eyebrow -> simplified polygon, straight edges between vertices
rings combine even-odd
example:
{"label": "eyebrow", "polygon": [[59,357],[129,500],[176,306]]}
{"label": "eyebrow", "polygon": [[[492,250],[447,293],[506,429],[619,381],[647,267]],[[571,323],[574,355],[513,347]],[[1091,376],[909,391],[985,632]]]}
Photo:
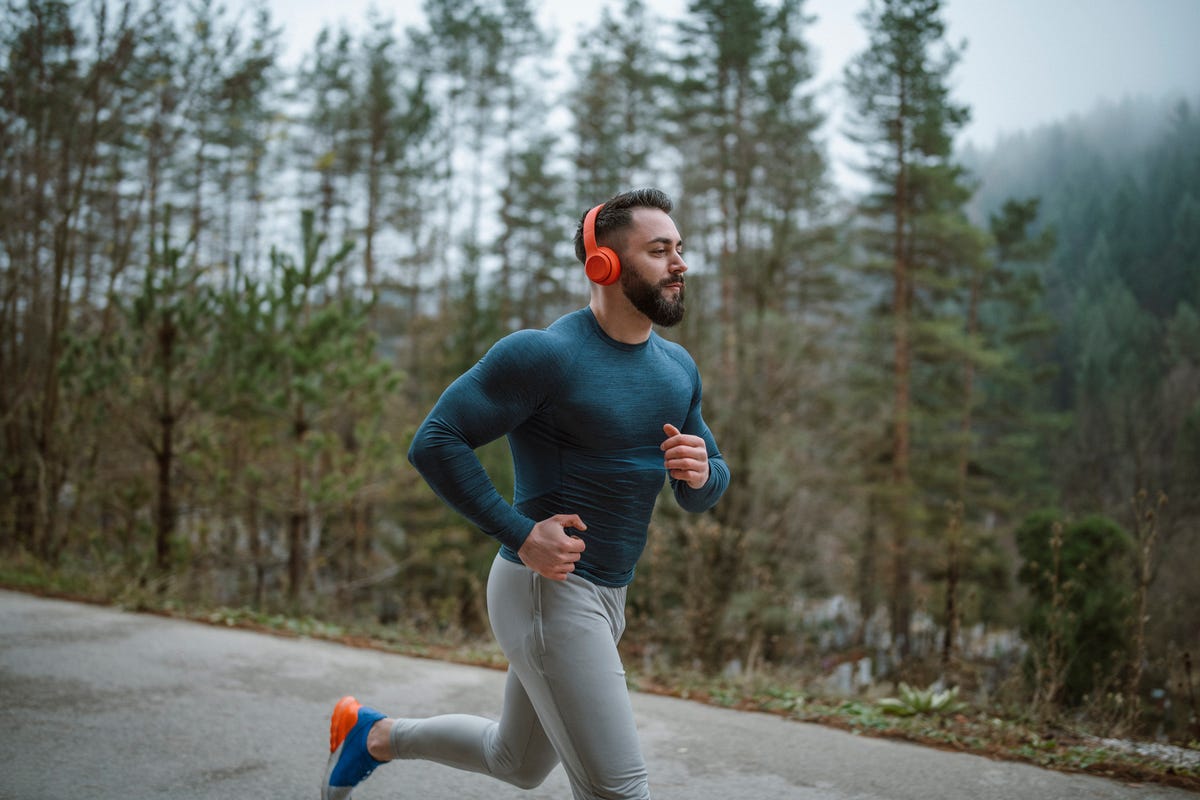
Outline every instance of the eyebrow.
{"label": "eyebrow", "polygon": [[647,246],[654,244],[661,243],[670,246],[683,246],[683,239],[673,240],[670,237],[660,236],[647,241]]}

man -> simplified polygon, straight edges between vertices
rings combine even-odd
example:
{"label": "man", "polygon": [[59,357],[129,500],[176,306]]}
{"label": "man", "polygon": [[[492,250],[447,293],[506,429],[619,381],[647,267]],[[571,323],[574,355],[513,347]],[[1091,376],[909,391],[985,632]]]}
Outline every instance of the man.
{"label": "man", "polygon": [[[440,497],[501,544],[488,580],[488,610],[493,630],[510,664],[500,721],[455,714],[425,719],[390,719],[346,696],[335,706],[323,798],[343,798],[382,761],[422,758],[486,774],[527,789],[539,785],[558,762],[564,766],[576,800],[649,797],[647,777],[617,644],[624,628],[625,594],[644,546],[655,500],[667,476],[678,504],[696,513],[714,506],[728,485],[729,471],[701,414],[701,383],[695,363],[683,348],[654,334],[651,325],[673,326],[683,318],[686,267],[669,197],[654,189],[622,193],[586,213],[575,235],[575,249],[592,282],[589,305],[558,320],[547,329],[519,331],[504,338],[446,390],[417,432],[408,457]],[[517,477],[512,506],[501,497],[473,451],[504,434],[508,437]]]}

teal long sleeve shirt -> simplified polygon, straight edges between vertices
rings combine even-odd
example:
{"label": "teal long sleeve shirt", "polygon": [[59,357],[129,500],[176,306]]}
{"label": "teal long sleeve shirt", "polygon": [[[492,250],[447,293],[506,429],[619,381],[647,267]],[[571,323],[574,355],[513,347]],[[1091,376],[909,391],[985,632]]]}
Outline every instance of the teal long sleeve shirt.
{"label": "teal long sleeve shirt", "polygon": [[[729,484],[729,470],[701,413],[701,382],[697,366],[684,348],[652,332],[647,342],[631,345],[607,337],[588,307],[562,317],[547,329],[518,331],[498,341],[480,361],[448,387],[419,428],[408,454],[411,462],[444,501],[501,544],[501,557],[520,564],[517,552],[536,523],[557,514],[579,514],[588,530],[571,532],[586,543],[575,573],[601,586],[627,586],[646,543],[648,526],[657,496],[667,478],[661,448],[665,422],[705,440],[711,475],[699,490],[671,478],[673,494],[683,509],[698,513],[713,507]],[[514,462],[515,490],[512,505],[501,496],[473,451],[500,436],[507,436]]]}

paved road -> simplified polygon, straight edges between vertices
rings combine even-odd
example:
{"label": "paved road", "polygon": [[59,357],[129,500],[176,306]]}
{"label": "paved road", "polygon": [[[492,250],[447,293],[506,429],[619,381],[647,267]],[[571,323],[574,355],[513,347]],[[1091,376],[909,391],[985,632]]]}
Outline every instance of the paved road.
{"label": "paved road", "polygon": [[[295,640],[0,592],[0,798],[11,800],[96,800],[135,798],[315,798],[327,751],[327,719],[333,702],[346,691],[391,712],[422,716],[450,710],[495,715],[503,677],[499,672],[361,650],[318,641]],[[653,696],[633,696],[656,800],[1037,800],[1089,798],[1100,800],[1195,799],[1186,791],[1119,783],[853,735],[817,726]],[[570,795],[561,769],[533,792],[522,792],[479,776],[413,761],[382,768],[355,793],[355,799],[404,798],[439,800],[568,800]]]}

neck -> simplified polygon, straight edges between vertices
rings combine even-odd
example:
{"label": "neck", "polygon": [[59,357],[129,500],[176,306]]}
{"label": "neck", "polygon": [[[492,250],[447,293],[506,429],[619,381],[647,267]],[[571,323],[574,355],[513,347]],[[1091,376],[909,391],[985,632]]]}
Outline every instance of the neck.
{"label": "neck", "polygon": [[632,305],[617,285],[604,287],[593,285],[589,307],[604,332],[612,339],[627,344],[639,344],[646,341],[650,336],[652,325],[649,319]]}

